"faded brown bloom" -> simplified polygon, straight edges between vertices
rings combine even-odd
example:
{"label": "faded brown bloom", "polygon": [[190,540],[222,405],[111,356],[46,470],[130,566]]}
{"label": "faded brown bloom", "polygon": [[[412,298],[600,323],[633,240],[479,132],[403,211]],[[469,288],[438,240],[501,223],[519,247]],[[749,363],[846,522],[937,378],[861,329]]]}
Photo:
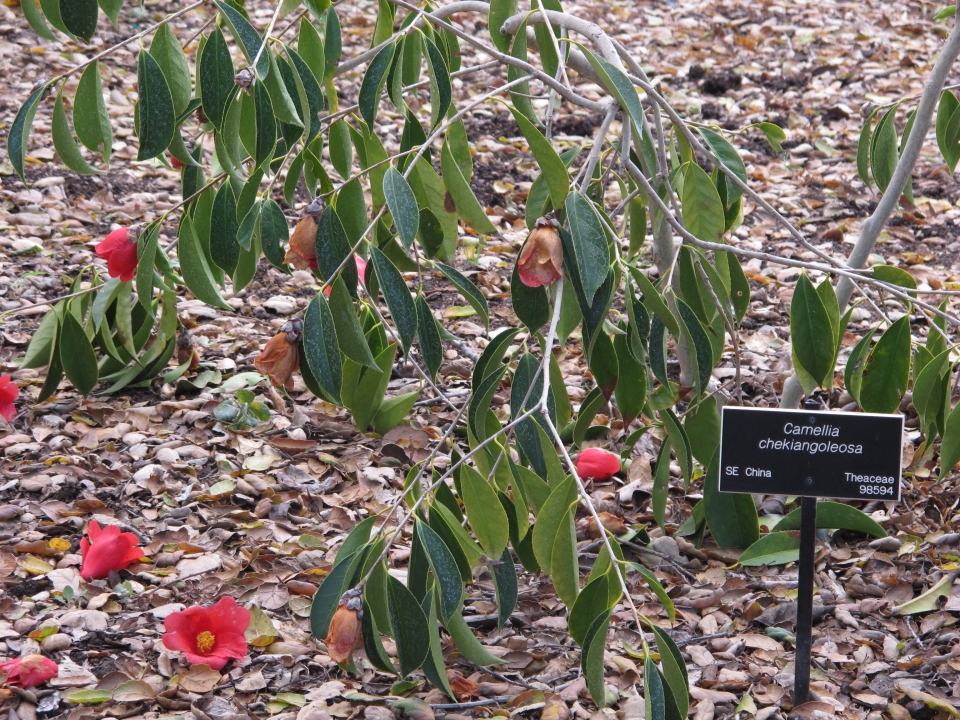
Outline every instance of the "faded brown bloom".
{"label": "faded brown bloom", "polygon": [[475,698],[479,697],[479,684],[463,676],[459,671],[453,670],[448,670],[447,674],[450,686],[459,702],[466,702]]}
{"label": "faded brown bloom", "polygon": [[249,91],[255,79],[254,71],[249,67],[248,68],[244,68],[237,72],[235,76],[235,83],[245,91]]}
{"label": "faded brown bloom", "polygon": [[363,615],[361,591],[357,588],[346,591],[339,601],[337,610],[330,622],[328,634],[324,641],[329,656],[337,663],[345,663],[349,661],[354,651],[359,645],[361,641],[361,623]]}
{"label": "faded brown bloom", "polygon": [[[606,530],[616,536],[620,536],[627,533],[628,529],[622,518],[605,511],[597,513],[601,523]],[[592,515],[583,518],[576,523],[577,535],[583,538],[597,539],[602,536]]]}
{"label": "faded brown bloom", "polygon": [[541,217],[536,222],[534,230],[530,233],[521,251],[518,263],[518,271],[521,282],[526,286],[535,287],[554,283],[562,277],[563,257],[561,242],[557,228],[557,221],[548,217]]}
{"label": "faded brown bloom", "polygon": [[193,335],[185,328],[183,328],[177,338],[176,354],[178,364],[182,365],[190,360],[189,370],[194,370],[200,364],[200,356],[196,341]]}
{"label": "faded brown bloom", "polygon": [[290,239],[289,245],[284,258],[284,263],[298,270],[315,270],[318,266],[316,255],[316,237],[319,218],[326,208],[323,202],[318,196],[301,210],[300,218]]}
{"label": "faded brown bloom", "polygon": [[293,390],[292,373],[299,369],[299,350],[298,345],[301,339],[303,326],[302,320],[294,319],[283,325],[280,332],[269,340],[263,350],[253,362],[258,372],[268,376],[273,384],[278,386],[282,385],[289,391]]}

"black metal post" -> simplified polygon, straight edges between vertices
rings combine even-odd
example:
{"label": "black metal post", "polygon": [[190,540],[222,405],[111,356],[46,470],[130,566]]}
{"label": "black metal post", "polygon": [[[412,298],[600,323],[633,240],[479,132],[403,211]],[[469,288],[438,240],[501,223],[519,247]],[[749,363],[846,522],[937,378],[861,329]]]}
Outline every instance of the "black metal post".
{"label": "black metal post", "polygon": [[816,497],[802,497],[801,505],[800,545],[795,656],[794,706],[807,702],[809,693],[812,632],[812,614],[817,504]]}

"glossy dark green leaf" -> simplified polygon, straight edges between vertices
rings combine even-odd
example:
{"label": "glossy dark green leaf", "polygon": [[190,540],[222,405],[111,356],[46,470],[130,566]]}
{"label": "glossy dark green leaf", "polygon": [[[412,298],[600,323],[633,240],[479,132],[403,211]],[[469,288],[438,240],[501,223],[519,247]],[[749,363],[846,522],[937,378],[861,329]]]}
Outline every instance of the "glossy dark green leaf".
{"label": "glossy dark green leaf", "polygon": [[619,378],[615,390],[616,403],[623,417],[624,427],[628,427],[634,418],[639,416],[646,401],[647,381],[647,371],[645,366],[637,360],[633,353],[629,350],[626,335],[617,335],[614,340],[614,347],[616,354],[619,372]]}
{"label": "glossy dark green leaf", "polygon": [[832,376],[835,353],[834,335],[826,307],[804,272],[798,280],[791,303],[791,336],[793,353],[800,366],[819,385],[823,384]]}
{"label": "glossy dark green leaf", "polygon": [[709,464],[704,481],[703,500],[707,523],[714,538],[721,547],[748,547],[760,538],[759,521],[752,495],[735,493],[720,493],[719,488],[719,454],[717,453]]}
{"label": "glossy dark green leaf", "polygon": [[599,707],[603,707],[608,704],[604,681],[604,653],[611,615],[608,611],[604,613],[595,619],[586,634],[581,655],[581,670],[587,682],[587,686],[594,703]]}
{"label": "glossy dark green leaf", "polygon": [[392,664],[380,638],[380,633],[376,619],[368,603],[364,603],[364,608],[362,622],[362,634],[366,655],[372,665],[381,671],[390,674],[397,674],[396,668]]}
{"label": "glossy dark green leaf", "polygon": [[[879,538],[887,537],[887,532],[878,523],[860,510],[842,503],[826,501],[817,502],[816,524],[817,528],[828,529],[843,529],[862,533]],[[799,507],[780,520],[772,530],[777,531],[800,530],[801,516],[801,511]]]}
{"label": "glossy dark green leaf", "polygon": [[161,155],[170,144],[174,137],[176,115],[172,96],[162,71],[154,58],[146,50],[140,50],[138,63],[139,129],[140,144],[137,160],[141,161]]}
{"label": "glossy dark green leaf", "polygon": [[377,365],[366,340],[352,299],[342,277],[338,277],[331,287],[331,292],[329,298],[329,305],[336,329],[338,345],[344,355],[360,365],[377,370]]}
{"label": "glossy dark green leaf", "polygon": [[215,27],[204,46],[199,68],[201,97],[204,113],[217,129],[222,129],[229,103],[237,89],[234,79],[235,70],[228,46],[219,27]]}
{"label": "glossy dark green leaf", "polygon": [[58,347],[60,360],[64,373],[77,391],[84,396],[88,395],[99,381],[99,371],[96,355],[83,327],[72,312],[66,311],[61,320],[61,326]]}
{"label": "glossy dark green leaf", "polygon": [[538,512],[533,531],[533,547],[536,558],[544,572],[551,573],[554,547],[554,542],[560,530],[561,524],[571,519],[568,510],[577,499],[577,488],[572,476],[555,486],[551,485],[550,494]]}
{"label": "glossy dark green leaf", "polygon": [[210,244],[211,257],[216,265],[227,273],[232,275],[236,269],[240,255],[240,248],[237,238],[239,227],[237,219],[236,201],[229,177],[217,191],[211,215]]}
{"label": "glossy dark green leaf", "polygon": [[[707,128],[697,128],[697,130],[720,160],[724,167],[733,172],[737,178],[746,183],[747,179],[746,170],[743,161],[735,148],[721,135]],[[729,206],[742,196],[742,189],[728,179],[726,184],[727,190],[727,205]]]}
{"label": "glossy dark green leaf", "polygon": [[262,249],[265,256],[269,262],[278,268],[285,269],[284,260],[285,251],[284,247],[289,239],[287,222],[282,210],[277,202],[271,199],[262,204],[260,225]]}
{"label": "glossy dark green leaf", "polygon": [[461,295],[474,309],[480,317],[485,327],[489,327],[489,307],[486,299],[477,287],[471,280],[454,268],[441,262],[436,262],[436,267],[457,289]]}
{"label": "glossy dark green leaf", "polygon": [[339,554],[337,559],[340,560],[323,580],[320,587],[313,597],[310,616],[311,632],[314,637],[322,640],[328,635],[330,622],[337,608],[338,603],[343,592],[348,573],[351,568],[351,562],[347,562],[354,554],[344,554],[342,561]]}
{"label": "glossy dark green leaf", "polygon": [[608,603],[610,578],[607,572],[591,580],[579,595],[570,612],[568,623],[568,628],[570,635],[579,646],[584,647],[587,634],[596,619],[607,612],[610,608]]}
{"label": "glossy dark green leaf", "polygon": [[678,313],[682,322],[683,330],[687,336],[689,343],[693,345],[697,368],[697,374],[695,378],[697,395],[705,391],[710,380],[713,367],[713,353],[711,344],[706,330],[692,309],[682,300],[677,297],[676,302]]}
{"label": "glossy dark green leaf", "polygon": [[897,103],[882,115],[873,135],[870,151],[870,166],[873,177],[881,192],[885,191],[892,177],[899,158],[896,127],[894,122],[899,103]]}
{"label": "glossy dark green leaf", "polygon": [[277,128],[274,110],[269,94],[262,83],[255,83],[252,89],[254,103],[256,123],[256,136],[254,158],[256,167],[260,168],[272,160],[277,138]]}
{"label": "glossy dark green leaf", "polygon": [[153,300],[153,290],[155,283],[156,270],[155,269],[159,242],[160,224],[155,224],[144,228],[138,241],[138,259],[135,280],[138,298],[138,302],[142,305],[145,311],[152,312],[151,307]]}
{"label": "glossy dark green leaf", "polygon": [[358,99],[359,110],[368,127],[372,128],[375,121],[383,87],[396,47],[396,43],[392,43],[378,52],[368,66],[361,83]]}
{"label": "glossy dark green leaf", "polygon": [[405,282],[400,273],[394,265],[383,253],[379,248],[371,247],[371,257],[381,289],[404,348],[404,352],[408,353],[416,336],[417,328],[417,316],[416,307]]}
{"label": "glossy dark green leaf", "polygon": [[500,558],[509,540],[508,518],[491,483],[470,466],[464,465],[461,469],[461,481],[462,497],[468,521],[481,546],[489,558]]}
{"label": "glossy dark green leaf", "polygon": [[940,471],[938,477],[938,482],[942,481],[947,474],[960,462],[960,405],[957,405],[946,417],[945,426],[941,441],[940,456]]}
{"label": "glossy dark green leaf", "polygon": [[865,119],[858,141],[857,152],[857,161],[858,175],[867,187],[870,188],[870,149],[872,142],[872,127],[873,119],[879,108],[875,108]]}
{"label": "glossy dark green leaf", "polygon": [[340,275],[352,296],[356,297],[358,276],[355,262],[344,262],[349,256],[351,247],[337,211],[332,206],[328,206],[319,219],[315,244],[315,249],[319,271],[324,280],[329,280],[340,265],[344,264]]}
{"label": "glossy dark green leaf", "polygon": [[409,252],[417,235],[419,228],[419,210],[416,199],[408,183],[401,173],[395,167],[389,166],[386,171],[383,181],[383,191],[387,205],[405,249]]}
{"label": "glossy dark green leaf", "polygon": [[418,334],[420,351],[430,377],[434,381],[443,361],[443,346],[436,320],[426,301],[422,295],[418,295],[416,302],[417,306]]}
{"label": "glossy dark green leaf", "polygon": [[578,192],[567,195],[565,207],[574,253],[574,258],[566,258],[567,263],[573,260],[576,264],[588,305],[592,307],[597,291],[604,282],[608,273],[610,262],[609,250],[605,233],[591,201]]}
{"label": "glossy dark green leaf", "polygon": [[80,174],[98,174],[102,172],[89,164],[80,151],[74,138],[65,112],[61,90],[56,99],[53,112],[51,132],[55,149],[62,162],[71,169]]}
{"label": "glossy dark green leaf", "polygon": [[419,216],[419,229],[418,238],[426,256],[429,258],[434,258],[440,250],[442,246],[444,238],[444,229],[441,222],[430,208],[425,207],[420,209]]}
{"label": "glossy dark green leaf", "polygon": [[505,663],[505,661],[495,656],[478,640],[470,629],[462,614],[456,613],[444,624],[460,653],[469,661],[477,665],[486,666]]}
{"label": "glossy dark green leaf", "polygon": [[498,627],[503,628],[511,616],[517,604],[518,596],[518,581],[515,563],[508,547],[501,556],[500,561],[491,568],[495,586],[498,610]]}
{"label": "glossy dark green leaf", "polygon": [[511,287],[510,300],[515,314],[531,333],[535,333],[549,322],[551,310],[547,289],[543,287],[530,287],[523,283],[519,275],[519,257],[514,266],[511,278]]}
{"label": "glossy dark green leaf", "polygon": [[34,117],[40,102],[45,95],[51,83],[47,83],[32,91],[18,111],[9,131],[7,143],[8,153],[11,163],[23,182],[27,184],[24,172],[24,161],[26,148]]}
{"label": "glossy dark green leaf", "polygon": [[389,614],[396,644],[401,676],[405,677],[422,665],[429,650],[429,637],[426,618],[419,604],[408,588],[391,575],[387,575],[387,595]]}
{"label": "glossy dark green leaf", "polygon": [[799,560],[799,540],[795,533],[783,532],[775,532],[764,536],[755,542],[743,552],[739,559],[739,564],[744,566],[781,565]]}
{"label": "glossy dark green leaf", "polygon": [[656,625],[650,625],[656,638],[661,660],[661,665],[666,688],[672,696],[681,718],[685,717],[688,713],[689,699],[689,681],[685,662],[676,643],[666,630]]}
{"label": "glossy dark green leaf", "polygon": [[221,296],[194,229],[192,220],[188,214],[184,214],[181,219],[178,237],[178,254],[182,273],[185,284],[197,299],[207,304],[227,309],[232,309]]}
{"label": "glossy dark green leaf", "polygon": [[684,224],[688,231],[701,240],[712,242],[718,242],[725,229],[724,207],[716,187],[708,175],[696,164],[692,162],[685,165],[683,186],[681,196],[681,207]]}
{"label": "glossy dark green leaf", "polygon": [[99,10],[96,0],[62,0],[59,4],[62,22],[70,33],[82,39],[86,42],[90,41],[96,32]]}
{"label": "glossy dark green leaf", "polygon": [[897,409],[907,388],[911,356],[910,318],[908,313],[895,322],[885,331],[871,351],[865,365],[860,393],[860,405],[866,412],[891,413]]}
{"label": "glossy dark green leaf", "polygon": [[37,2],[30,3],[22,3],[21,8],[28,23],[33,31],[39,36],[48,40],[58,42],[59,40],[55,34],[51,31]]}
{"label": "glossy dark green leaf", "polygon": [[316,76],[306,61],[293,49],[287,46],[284,50],[290,59],[298,76],[307,100],[307,110],[309,121],[306,136],[306,143],[312,141],[322,129],[319,115],[324,106],[324,100],[320,83],[320,77]]}
{"label": "glossy dark green leaf", "polygon": [[155,34],[150,47],[150,54],[156,61],[164,75],[171,94],[176,115],[178,116],[185,111],[192,97],[192,75],[179,41],[168,23],[159,28]]}
{"label": "glossy dark green leaf", "polygon": [[303,346],[310,370],[325,392],[336,402],[340,403],[340,391],[342,380],[341,359],[334,321],[326,300],[319,292],[311,302],[304,316]]}
{"label": "glossy dark green leaf", "polygon": [[491,0],[488,20],[489,30],[490,34],[495,46],[502,52],[509,52],[513,36],[501,34],[500,29],[506,20],[519,12],[519,5],[518,0]]}
{"label": "glossy dark green leaf", "polygon": [[441,152],[441,169],[443,181],[460,217],[475,230],[482,234],[494,234],[496,230],[464,176],[450,148],[449,143],[445,142]]}
{"label": "glossy dark green leaf", "polygon": [[435,129],[446,115],[451,103],[452,91],[448,64],[434,42],[429,37],[423,36],[423,43],[426,49],[427,67],[431,91],[431,129]]}
{"label": "glossy dark green leaf", "polygon": [[297,39],[297,50],[299,55],[307,65],[318,83],[322,84],[326,78],[324,44],[317,29],[307,16],[303,16],[300,21]]}
{"label": "glossy dark green leaf", "polygon": [[649,655],[647,655],[644,662],[644,700],[645,708],[644,717],[648,720],[666,720],[666,701],[664,685],[664,681],[658,669]]}
{"label": "glossy dark green leaf", "polygon": [[606,400],[610,399],[618,383],[620,372],[617,355],[610,337],[606,333],[600,332],[597,336],[589,355],[588,366],[594,376],[594,380]]}
{"label": "glossy dark green leaf", "polygon": [[860,391],[866,362],[871,346],[871,341],[878,328],[873,328],[858,341],[851,352],[845,367],[844,376],[845,388],[858,403],[860,402]]}
{"label": "glossy dark green leaf", "polygon": [[74,129],[80,142],[91,151],[102,153],[105,164],[109,162],[112,151],[113,130],[103,96],[98,62],[92,62],[84,71],[78,84],[73,107],[73,117]]}
{"label": "glossy dark green leaf", "polygon": [[453,614],[459,612],[463,598],[463,582],[455,559],[449,548],[435,531],[426,523],[418,519],[416,523],[417,529],[432,570],[437,581],[440,602],[439,607],[439,617],[446,623]]}
{"label": "glossy dark green leaf", "polygon": [[721,419],[716,396],[706,396],[695,408],[689,408],[684,421],[684,428],[689,438],[693,454],[697,461],[706,467],[711,461],[720,441],[720,433]]}
{"label": "glossy dark green leaf", "polygon": [[946,89],[941,96],[938,107],[935,126],[938,147],[952,174],[960,160],[960,111],[960,101],[952,91]]}
{"label": "glossy dark green leaf", "polygon": [[429,651],[423,665],[423,672],[427,679],[446,694],[451,700],[456,701],[457,699],[450,685],[446,671],[439,633],[439,625],[437,615],[437,607],[436,592],[430,592],[425,596],[422,606],[427,622],[429,638]]}
{"label": "glossy dark green leaf", "polygon": [[[223,0],[215,0],[216,5],[223,15],[248,62],[252,63],[257,56],[263,41],[260,35],[245,16],[235,8]],[[256,76],[262,80],[267,77],[270,68],[268,56],[266,50],[260,54],[255,70]]]}
{"label": "glossy dark green leaf", "polygon": [[878,280],[909,289],[915,290],[917,286],[915,280],[912,275],[902,268],[890,265],[877,265],[872,268],[873,277]]}

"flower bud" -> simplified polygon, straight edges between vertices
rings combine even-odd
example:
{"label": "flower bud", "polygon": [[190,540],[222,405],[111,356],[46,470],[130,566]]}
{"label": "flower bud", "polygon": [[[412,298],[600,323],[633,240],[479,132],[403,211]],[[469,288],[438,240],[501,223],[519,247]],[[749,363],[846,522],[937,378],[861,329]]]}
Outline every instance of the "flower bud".
{"label": "flower bud", "polygon": [[250,67],[244,68],[237,72],[235,76],[235,82],[239,87],[245,91],[249,91],[249,89],[253,84],[255,77],[254,73]]}
{"label": "flower bud", "polygon": [[328,634],[324,641],[329,656],[337,663],[345,663],[349,661],[354,651],[360,644],[362,636],[362,627],[361,623],[363,615],[362,591],[357,587],[344,593],[338,602],[338,608],[330,622]]}
{"label": "flower bud", "polygon": [[538,219],[533,230],[529,235],[521,251],[518,263],[518,272],[521,282],[528,287],[537,287],[554,283],[562,277],[563,258],[562,247],[556,220],[545,216]]}

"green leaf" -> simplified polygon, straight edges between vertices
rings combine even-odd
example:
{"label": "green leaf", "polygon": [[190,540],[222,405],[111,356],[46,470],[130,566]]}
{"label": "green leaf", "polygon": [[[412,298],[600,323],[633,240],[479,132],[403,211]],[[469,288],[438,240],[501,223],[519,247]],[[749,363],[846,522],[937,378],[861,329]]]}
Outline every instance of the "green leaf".
{"label": "green leaf", "polygon": [[342,380],[341,361],[335,325],[330,309],[322,293],[318,293],[311,302],[304,316],[304,326],[302,342],[305,355],[311,372],[325,392],[336,402],[340,403],[340,392]]}
{"label": "green leaf", "polygon": [[[380,632],[374,612],[367,601],[365,601],[362,622],[362,633],[365,652],[372,665],[383,672],[396,675],[397,671],[391,662],[380,638]],[[364,593],[369,595],[371,586],[367,585]]]}
{"label": "green leaf", "polygon": [[514,265],[510,285],[510,297],[511,305],[517,317],[528,329],[531,333],[535,333],[549,322],[551,309],[546,287],[530,287],[523,283],[519,275],[519,255]]}
{"label": "green leaf", "polygon": [[348,573],[351,568],[351,562],[343,562],[353,557],[353,553],[349,554],[341,552],[337,557],[338,562],[323,581],[320,587],[314,595],[310,613],[311,632],[314,637],[322,639],[328,635],[330,622],[336,610],[340,598],[343,592]]}
{"label": "green leaf", "polygon": [[212,211],[210,234],[210,251],[213,262],[227,273],[232,275],[236,269],[240,258],[240,248],[237,238],[239,230],[239,224],[237,220],[237,206],[231,182],[229,178],[218,188]]}
{"label": "green leaf", "polygon": [[[272,102],[268,92],[262,83],[255,83],[252,89],[252,95],[244,96],[244,115],[250,114],[248,109],[251,105],[255,121],[255,142],[252,155],[256,168],[262,168],[272,160],[277,138],[277,127]],[[251,104],[247,105],[247,97],[252,100]]]}
{"label": "green leaf", "polygon": [[57,96],[54,107],[52,121],[52,135],[55,150],[64,164],[71,169],[81,174],[99,174],[103,172],[91,166],[82,155],[73,136],[64,108],[62,90]]}
{"label": "green leaf", "polygon": [[888,283],[909,289],[915,290],[917,287],[915,279],[906,271],[899,267],[888,265],[877,265],[872,268],[872,274],[875,279]]}
{"label": "green leaf", "polygon": [[155,224],[145,229],[141,235],[142,239],[138,241],[138,259],[135,279],[138,297],[138,301],[147,313],[152,313],[153,291],[156,273],[155,269],[159,240],[160,224]]}
{"label": "green leaf", "polygon": [[846,363],[844,377],[845,387],[851,395],[859,404],[863,373],[865,368],[866,359],[871,347],[871,341],[877,329],[873,328],[855,345]]}
{"label": "green leaf", "polygon": [[102,153],[104,162],[109,163],[112,151],[113,130],[103,97],[101,80],[99,72],[99,63],[95,61],[85,69],[78,84],[73,107],[73,119],[74,129],[80,142],[91,151]]}
{"label": "green leaf", "polygon": [[685,717],[689,706],[689,682],[685,662],[676,643],[664,629],[651,624],[650,628],[654,633],[660,653],[662,671],[667,689],[672,695],[681,717]]}
{"label": "green leaf", "polygon": [[712,460],[720,442],[721,419],[716,396],[707,396],[694,408],[689,408],[684,421],[684,428],[689,438],[693,454],[696,460],[706,467]]}
{"label": "green leaf", "polygon": [[68,311],[63,315],[58,346],[60,360],[65,374],[76,390],[83,396],[87,396],[96,385],[99,379],[99,370],[95,352],[83,327],[73,314]]}
{"label": "green leaf", "polygon": [[938,146],[941,153],[950,169],[952,175],[960,159],[960,109],[960,101],[952,91],[946,90],[942,94],[939,102],[935,126]]}
{"label": "green leaf", "polygon": [[35,0],[28,2],[21,2],[21,8],[29,25],[37,35],[48,40],[57,42],[58,38],[50,29],[44,17],[43,13]]}
{"label": "green leaf", "polygon": [[508,519],[493,486],[475,470],[471,466],[465,465],[461,467],[461,483],[462,499],[470,526],[488,557],[496,559],[502,555],[509,539]]}
{"label": "green leaf", "polygon": [[480,234],[494,234],[496,230],[463,175],[450,148],[449,143],[445,142],[441,152],[441,169],[443,181],[452,199],[461,218]]}
{"label": "green leaf", "polygon": [[948,414],[941,441],[940,456],[940,472],[938,478],[939,483],[960,461],[960,403]]}
{"label": "green leaf", "polygon": [[431,129],[436,129],[447,113],[451,103],[452,91],[448,66],[436,44],[424,34],[423,41],[427,51],[427,67],[431,91]]}
{"label": "green leaf", "polygon": [[383,181],[383,190],[387,205],[405,249],[409,252],[419,230],[419,210],[416,198],[406,180],[398,170],[391,165],[386,171]]}
{"label": "green leaf", "polygon": [[282,210],[275,200],[271,199],[261,204],[260,217],[260,226],[261,240],[263,252],[268,261],[277,268],[285,269],[284,260],[284,247],[289,239],[287,222]]}
{"label": "green leaf", "polygon": [[[720,160],[723,166],[732,171],[737,178],[746,183],[747,179],[746,168],[736,149],[721,135],[707,128],[697,128],[700,134]],[[728,207],[742,196],[742,189],[728,179],[726,184],[727,192],[726,203]],[[686,177],[684,183],[686,186]]]}
{"label": "green leaf", "polygon": [[[845,504],[827,501],[817,502],[816,527],[824,529],[841,529],[859,532],[879,538],[887,537],[887,533],[880,525],[867,515],[858,509]],[[799,530],[801,523],[801,509],[797,508],[779,521],[773,529],[775,531]]]}
{"label": "green leaf", "polygon": [[760,537],[759,520],[753,498],[750,494],[719,492],[719,452],[717,452],[708,467],[703,486],[703,499],[706,521],[712,535],[720,547],[738,547],[747,548],[753,545]]}
{"label": "green leaf", "polygon": [[[315,247],[319,273],[325,280],[329,280],[337,269],[350,256],[351,246],[339,216],[335,208],[331,206],[327,206],[319,220],[316,236]],[[352,296],[356,296],[358,279],[359,279],[356,263],[348,261],[340,272],[340,276]]]}
{"label": "green leaf", "polygon": [[944,370],[948,367],[950,351],[948,348],[929,361],[917,375],[914,383],[913,394],[913,402],[918,414],[923,421],[921,427],[929,427],[929,423],[935,420],[944,407],[946,399],[943,387]]}
{"label": "green leaf", "polygon": [[186,109],[192,97],[192,81],[190,69],[180,43],[168,23],[159,28],[155,34],[149,50],[150,54],[156,61],[164,75],[171,94],[176,116],[181,115]]}
{"label": "green leaf", "polygon": [[589,630],[596,619],[607,612],[610,608],[608,600],[609,594],[610,572],[598,576],[590,581],[579,595],[570,611],[568,623],[568,628],[570,635],[579,646],[583,647]]}
{"label": "green leaf", "polygon": [[897,145],[897,134],[894,120],[899,102],[884,113],[877,126],[871,142],[870,157],[870,165],[873,176],[881,192],[885,191],[894,173],[899,157]]}
{"label": "green leaf", "polygon": [[647,381],[647,368],[638,361],[629,349],[626,335],[617,335],[613,343],[619,369],[619,380],[615,389],[616,403],[623,417],[624,427],[628,427],[635,418],[639,416],[646,401]]}
{"label": "green leaf", "polygon": [[671,623],[675,622],[676,616],[676,610],[673,602],[669,595],[655,576],[652,571],[638,563],[629,563],[631,567],[635,570],[642,576],[653,591],[664,608],[666,610]]}
{"label": "green leaf", "polygon": [[604,707],[607,703],[604,679],[604,651],[606,647],[606,641],[611,616],[609,612],[605,612],[595,620],[587,632],[581,655],[581,670],[586,679],[588,689],[595,704],[599,707]]}
{"label": "green leaf", "polygon": [[86,42],[90,41],[96,32],[99,10],[96,0],[64,0],[59,3],[62,22],[70,33],[82,39]]}
{"label": "green leaf", "polygon": [[387,594],[389,615],[397,648],[397,656],[400,666],[400,675],[405,677],[421,666],[427,656],[429,649],[429,638],[426,618],[418,602],[409,589],[393,576],[387,574]]}
{"label": "green leaf", "polygon": [[332,286],[329,302],[329,306],[336,330],[338,344],[344,355],[360,365],[377,370],[376,361],[371,352],[358,318],[353,302],[342,277],[338,277]]}
{"label": "green leaf", "polygon": [[553,146],[527,117],[514,109],[510,109],[538,164],[549,190],[551,201],[554,208],[559,208],[563,206],[569,191],[569,177],[566,166]]}
{"label": "green leaf", "polygon": [[[290,79],[293,90],[288,90],[285,80],[276,56],[269,47],[264,49],[263,53],[268,59],[270,70],[263,82],[271,101],[271,105],[277,120],[290,125],[294,131],[291,137],[299,137],[303,127],[303,122],[297,110],[300,99],[292,75],[292,71],[285,63],[284,68],[290,72]],[[297,100],[296,105],[290,92],[296,95]]]}
{"label": "green leaf", "polygon": [[[59,312],[47,312],[34,332],[24,357],[20,364],[21,369],[29,369],[42,367],[50,364],[53,351],[59,331]],[[105,291],[101,290],[101,294]]]}
{"label": "green leaf", "polygon": [[416,302],[417,310],[419,347],[430,378],[435,381],[437,374],[443,362],[443,346],[436,320],[425,299],[422,295],[418,294]]}
{"label": "green leaf", "polygon": [[213,277],[212,273],[193,227],[193,223],[189,214],[185,213],[181,219],[178,237],[178,252],[182,274],[187,287],[197,299],[209,305],[213,305],[225,309],[232,310],[220,294]]}
{"label": "green leaf", "polygon": [[417,318],[416,307],[405,282],[400,273],[394,265],[383,253],[378,247],[371,247],[371,257],[379,284],[404,348],[404,352],[408,353],[416,336],[417,328]]}
{"label": "green leaf", "polygon": [[725,230],[725,220],[723,206],[716,187],[707,174],[695,162],[685,164],[681,197],[681,206],[683,221],[687,230],[700,240],[718,242]]}
{"label": "green leaf", "polygon": [[[263,41],[259,34],[244,15],[224,0],[215,0],[216,5],[223,15],[248,62],[252,63],[259,51]],[[260,56],[255,69],[256,76],[261,80],[265,79],[270,70],[269,59],[265,50]]]}
{"label": "green leaf", "polygon": [[606,236],[592,202],[577,191],[567,196],[565,207],[575,257],[566,260],[574,260],[588,304],[592,308],[598,290],[606,279],[611,261]]}
{"label": "green leaf", "polygon": [[551,493],[540,509],[533,529],[533,549],[538,563],[546,573],[551,573],[554,547],[554,542],[559,532],[561,524],[570,519],[568,510],[577,500],[577,487],[571,475],[551,489]]}
{"label": "green leaf", "polygon": [[870,187],[870,150],[873,138],[872,121],[879,108],[875,108],[864,121],[858,141],[857,152],[857,162],[858,174],[861,179],[868,188]]}
{"label": "green leaf", "polygon": [[386,399],[381,404],[372,422],[375,432],[384,435],[399,424],[412,409],[419,396],[419,390],[410,392]]}
{"label": "green leaf", "polygon": [[738,560],[739,564],[745,566],[774,565],[781,565],[799,560],[799,540],[795,533],[783,532],[775,532],[762,537],[745,550]]}
{"label": "green leaf", "polygon": [[7,143],[8,153],[11,163],[22,181],[27,184],[24,172],[24,161],[26,148],[34,117],[40,102],[43,98],[51,84],[48,82],[32,91],[18,111],[9,131]]}
{"label": "green leaf", "polygon": [[697,367],[695,379],[696,395],[704,393],[710,380],[713,367],[713,352],[707,332],[695,313],[683,300],[677,297],[676,302],[677,310],[683,324],[682,329],[688,341],[688,345],[693,345]]}
{"label": "green leaf", "polygon": [[444,625],[462,656],[472,663],[482,666],[486,666],[504,663],[505,661],[493,655],[479,642],[470,629],[461,613],[454,613]]}
{"label": "green leaf", "polygon": [[[491,38],[498,50],[505,53],[509,52],[513,36],[501,34],[500,29],[506,20],[519,12],[519,0],[491,0],[488,18],[488,25]],[[525,33],[525,27],[520,30]]]}
{"label": "green leaf", "polygon": [[140,144],[137,160],[141,161],[156,157],[162,154],[170,144],[174,137],[176,115],[172,97],[164,75],[156,61],[146,50],[140,50],[138,63],[139,129]]}
{"label": "green leaf", "polygon": [[122,8],[124,0],[99,0],[100,7],[110,19],[115,29],[117,29],[119,13]]}
{"label": "green leaf", "polygon": [[463,582],[454,556],[440,537],[427,523],[417,519],[416,524],[417,529],[432,570],[437,581],[440,601],[439,605],[440,617],[445,624],[450,617],[459,611],[463,598]]}
{"label": "green leaf", "polygon": [[489,328],[489,307],[486,299],[477,287],[471,280],[454,268],[436,260],[435,266],[457,289],[461,295],[477,313],[483,321],[485,327]]}
{"label": "green leaf", "polygon": [[324,45],[319,33],[312,22],[305,16],[301,18],[297,40],[297,51],[307,65],[318,83],[322,83],[325,78],[325,54]]}
{"label": "green leaf", "polygon": [[204,46],[200,61],[200,89],[203,111],[206,116],[218,130],[222,130],[229,104],[237,90],[237,86],[234,80],[235,70],[228,46],[219,27],[215,27]]}
{"label": "green leaf", "polygon": [[383,87],[396,47],[396,43],[392,43],[378,52],[368,66],[361,83],[358,99],[360,113],[369,128],[373,128],[379,105]]}
{"label": "green leaf", "polygon": [[516,607],[518,596],[518,585],[516,569],[510,550],[506,548],[501,556],[499,564],[494,565],[491,569],[496,591],[498,610],[498,627],[503,628]]}
{"label": "green leaf", "polygon": [[781,143],[786,140],[786,135],[782,128],[773,123],[767,122],[761,122],[756,125],[764,134],[768,142],[776,153],[782,153],[783,149]]}
{"label": "green leaf", "polygon": [[645,708],[644,717],[648,720],[666,720],[666,708],[667,704],[664,687],[664,679],[648,653],[644,661],[644,702]]}
{"label": "green leaf", "polygon": [[631,273],[643,297],[643,303],[659,318],[661,322],[675,338],[680,337],[680,327],[677,319],[670,310],[664,301],[659,291],[644,273],[630,266]]}
{"label": "green leaf", "polygon": [[906,391],[908,382],[911,354],[910,318],[908,314],[899,319],[885,331],[869,354],[864,369],[859,402],[865,412],[892,413],[899,407],[902,394]]}
{"label": "green leaf", "polygon": [[791,330],[793,354],[803,370],[811,376],[818,385],[825,385],[832,376],[835,357],[835,337],[827,311],[820,297],[804,272],[798,280],[791,304]]}

